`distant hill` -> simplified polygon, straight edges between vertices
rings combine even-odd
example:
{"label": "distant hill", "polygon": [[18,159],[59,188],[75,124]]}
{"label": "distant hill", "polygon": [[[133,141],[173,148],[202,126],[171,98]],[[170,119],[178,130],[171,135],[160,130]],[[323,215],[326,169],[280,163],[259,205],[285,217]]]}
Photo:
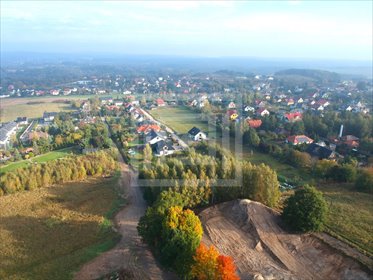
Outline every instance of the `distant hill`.
{"label": "distant hill", "polygon": [[302,77],[307,79],[311,79],[320,82],[337,82],[341,80],[341,78],[340,74],[333,72],[321,70],[305,69],[289,69],[285,70],[279,71],[275,73],[275,77],[276,76],[280,78],[288,77],[286,78],[298,77],[296,78]]}

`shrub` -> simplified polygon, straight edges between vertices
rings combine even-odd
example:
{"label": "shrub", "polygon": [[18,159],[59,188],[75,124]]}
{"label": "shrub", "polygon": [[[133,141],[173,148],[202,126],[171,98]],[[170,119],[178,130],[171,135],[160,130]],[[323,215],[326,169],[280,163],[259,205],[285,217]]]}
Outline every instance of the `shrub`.
{"label": "shrub", "polygon": [[302,188],[297,190],[296,190],[294,195],[288,198],[285,202],[285,207],[282,216],[285,222],[289,225],[291,229],[302,232],[319,231],[323,229],[323,225],[326,219],[327,211],[327,206],[321,192],[317,191],[314,187],[306,186]]}
{"label": "shrub", "polygon": [[370,193],[373,193],[373,173],[371,170],[370,172],[367,170],[360,170],[355,183],[355,186],[357,190]]}

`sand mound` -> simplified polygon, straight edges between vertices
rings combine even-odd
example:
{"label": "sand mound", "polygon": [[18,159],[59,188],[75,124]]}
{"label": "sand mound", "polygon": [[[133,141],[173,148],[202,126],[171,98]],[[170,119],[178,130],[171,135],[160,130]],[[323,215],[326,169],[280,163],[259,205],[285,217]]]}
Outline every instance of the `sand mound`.
{"label": "sand mound", "polygon": [[203,242],[215,245],[221,253],[229,255],[233,257],[237,266],[241,279],[349,279],[353,280],[364,279],[372,279],[370,274],[352,259],[341,254],[333,248],[311,235],[290,234],[286,232],[279,226],[280,218],[273,210],[259,203],[248,200],[239,200],[220,204],[204,210],[199,215],[204,227]]}

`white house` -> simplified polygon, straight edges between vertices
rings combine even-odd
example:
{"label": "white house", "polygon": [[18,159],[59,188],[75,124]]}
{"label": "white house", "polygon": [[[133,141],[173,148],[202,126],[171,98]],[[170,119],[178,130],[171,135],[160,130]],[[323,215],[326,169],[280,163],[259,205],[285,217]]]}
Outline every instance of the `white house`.
{"label": "white house", "polygon": [[2,125],[0,129],[0,148],[6,149],[9,145],[11,136],[15,133],[18,127],[17,123],[15,122],[10,122]]}
{"label": "white house", "polygon": [[175,148],[173,147],[172,142],[168,141],[161,140],[151,145],[152,150],[155,156],[166,156],[174,153],[175,152]]}
{"label": "white house", "polygon": [[228,108],[231,109],[235,109],[236,108],[236,104],[234,102],[230,102],[228,105]]}
{"label": "white house", "polygon": [[246,106],[244,109],[245,112],[254,112],[255,110],[255,108],[251,106]]}
{"label": "white house", "polygon": [[263,117],[270,114],[270,113],[267,109],[263,108],[257,110],[257,115],[259,115]]}
{"label": "white house", "polygon": [[188,133],[189,138],[193,139],[193,141],[200,141],[205,140],[207,139],[207,135],[198,128],[197,127],[193,127]]}
{"label": "white house", "polygon": [[163,141],[167,139],[167,137],[164,133],[158,132],[152,129],[146,136],[146,143],[150,143],[148,144],[152,145],[160,141]]}

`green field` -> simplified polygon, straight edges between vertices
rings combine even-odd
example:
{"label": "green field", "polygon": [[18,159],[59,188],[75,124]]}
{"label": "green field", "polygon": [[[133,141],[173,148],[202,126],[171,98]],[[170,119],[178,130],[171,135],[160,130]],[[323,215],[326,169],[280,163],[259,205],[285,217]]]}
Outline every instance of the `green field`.
{"label": "green field", "polygon": [[1,167],[0,170],[0,174],[3,173],[27,166],[34,163],[41,163],[60,158],[67,156],[69,154],[73,153],[77,153],[77,148],[75,147],[70,147],[58,150],[57,150],[38,156],[35,157],[28,160],[23,160],[12,163],[9,164]]}
{"label": "green field", "polygon": [[329,205],[329,214],[326,226],[328,232],[339,237],[348,242],[353,244],[363,251],[364,251],[373,256],[373,215],[373,199],[372,194],[362,193],[351,190],[352,186],[330,185],[325,186],[319,186],[319,188],[323,193]]}
{"label": "green field", "polygon": [[0,109],[0,122],[5,122],[14,120],[18,117],[23,116],[30,118],[37,118],[42,117],[44,111],[52,112],[71,111],[74,109],[67,103],[57,103],[54,101],[71,100],[75,100],[79,99],[84,100],[94,97],[106,97],[121,98],[124,96],[117,93],[113,94],[99,95],[79,95],[57,96],[34,97],[18,98],[7,98],[0,100],[1,104]]}
{"label": "green field", "polygon": [[162,108],[157,108],[150,111],[149,112],[153,117],[171,128],[175,131],[180,134],[184,134],[188,132],[192,128],[195,126],[203,131],[208,133],[210,138],[211,136],[216,134],[215,127],[209,127],[207,122],[201,120],[201,116],[199,113],[195,112],[190,109],[186,107],[160,107]]}
{"label": "green field", "polygon": [[373,202],[373,195],[355,191],[352,186],[323,184],[316,184],[317,180],[310,175],[303,172],[287,164],[280,162],[270,155],[254,151],[252,155],[244,147],[244,158],[255,164],[263,163],[268,165],[279,174],[293,181],[316,185],[318,189],[322,191],[329,205],[329,215],[326,224],[326,231],[336,237],[341,239],[358,248],[362,251],[367,253],[373,255]]}
{"label": "green field", "polygon": [[24,116],[30,118],[37,118],[42,117],[45,111],[52,112],[71,111],[73,110],[69,104],[62,103],[44,102],[37,104],[18,104],[11,106],[1,106],[0,113],[0,118],[1,122],[5,122],[14,120],[20,116]]}
{"label": "green field", "polygon": [[9,195],[0,198],[0,279],[71,279],[73,272],[78,270],[80,266],[104,251],[114,246],[118,240],[118,235],[112,231],[110,219],[120,206],[121,202],[117,193],[119,175],[108,179],[91,179],[84,182],[73,183]]}

